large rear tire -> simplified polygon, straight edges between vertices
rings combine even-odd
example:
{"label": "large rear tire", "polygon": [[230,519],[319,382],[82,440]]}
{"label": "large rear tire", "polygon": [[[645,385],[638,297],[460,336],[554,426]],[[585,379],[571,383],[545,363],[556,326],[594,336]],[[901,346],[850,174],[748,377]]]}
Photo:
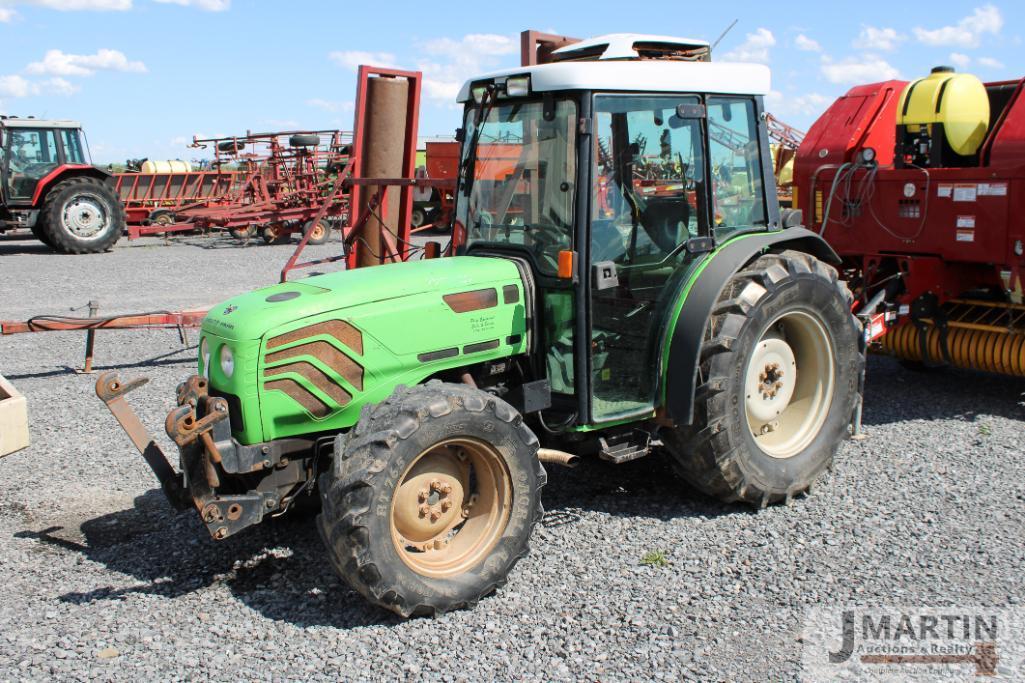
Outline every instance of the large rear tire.
{"label": "large rear tire", "polygon": [[120,237],[125,227],[125,216],[123,206],[112,188],[104,181],[90,177],[74,177],[58,183],[48,191],[39,217],[42,232],[55,250],[69,254],[97,253],[111,250]]}
{"label": "large rear tire", "polygon": [[340,575],[367,599],[404,617],[436,614],[473,605],[503,584],[516,562],[528,552],[529,537],[543,513],[539,493],[547,477],[537,457],[538,441],[513,408],[494,396],[466,386],[433,382],[424,386],[398,388],[385,402],[365,409],[354,429],[336,439],[333,468],[319,480],[323,506],[319,526],[332,563]]}
{"label": "large rear tire", "polygon": [[829,465],[846,434],[858,401],[864,360],[859,323],[850,312],[851,294],[833,269],[806,253],[787,251],[760,257],[745,270],[734,275],[721,294],[709,322],[703,342],[693,425],[664,431],[664,441],[680,474],[697,489],[727,502],[738,501],[760,506],[782,501],[807,491]]}

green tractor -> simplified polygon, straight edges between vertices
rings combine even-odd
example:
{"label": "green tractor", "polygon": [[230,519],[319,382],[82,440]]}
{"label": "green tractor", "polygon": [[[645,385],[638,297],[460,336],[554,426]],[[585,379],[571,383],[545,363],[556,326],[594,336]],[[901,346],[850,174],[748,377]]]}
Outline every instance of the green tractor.
{"label": "green tractor", "polygon": [[197,373],[181,384],[165,429],[180,449],[180,468],[171,466],[122,397],[145,380],[122,382],[112,373],[99,378],[96,389],[150,464],[174,505],[196,508],[213,537],[221,540],[320,493],[318,525],[331,561],[341,576],[368,600],[406,617],[470,606],[505,582],[542,516],[543,463],[569,465],[597,457],[617,464],[664,452],[689,484],[719,499],[764,506],[805,494],[828,466],[859,413],[864,360],[861,326],[851,312],[852,298],[833,266],[840,260],[819,236],[780,216],[761,96],[769,91],[769,71],[761,66],[711,63],[706,43],[618,35],[556,49],[547,63],[483,76],[466,84],[459,97],[466,107],[454,226],[456,255],[325,274],[244,294],[211,309],[202,326]]}

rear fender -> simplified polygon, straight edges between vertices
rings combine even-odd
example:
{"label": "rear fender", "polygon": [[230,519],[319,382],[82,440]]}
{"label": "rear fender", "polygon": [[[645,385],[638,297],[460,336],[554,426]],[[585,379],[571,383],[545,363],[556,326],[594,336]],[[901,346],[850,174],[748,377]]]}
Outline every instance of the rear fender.
{"label": "rear fender", "polygon": [[693,420],[694,400],[702,341],[713,309],[723,289],[732,276],[753,259],[767,252],[788,249],[804,252],[832,265],[839,265],[840,257],[817,233],[799,227],[788,229],[738,237],[713,253],[673,308],[662,344],[661,383],[662,403],[669,417],[678,424],[691,424]]}
{"label": "rear fender", "polygon": [[58,167],[40,179],[36,187],[31,203],[31,207],[38,207],[40,201],[55,184],[72,177],[90,177],[107,182],[112,182],[112,176],[108,173],[91,165],[75,165],[65,164]]}

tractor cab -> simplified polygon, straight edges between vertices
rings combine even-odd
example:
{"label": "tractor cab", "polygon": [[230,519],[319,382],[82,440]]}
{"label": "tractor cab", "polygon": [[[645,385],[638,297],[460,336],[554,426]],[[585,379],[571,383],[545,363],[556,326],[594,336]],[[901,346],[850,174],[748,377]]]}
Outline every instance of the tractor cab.
{"label": "tractor cab", "polygon": [[31,118],[3,117],[0,122],[0,175],[3,199],[13,205],[31,204],[41,181],[60,167],[66,165],[85,166],[90,163],[79,123],[71,121],[48,121]]}
{"label": "tractor cab", "polygon": [[663,340],[673,305],[696,266],[719,245],[741,234],[775,229],[780,221],[761,100],[769,90],[769,70],[762,66],[708,62],[708,43],[653,36],[615,35],[573,43],[550,52],[547,63],[488,74],[465,84],[459,98],[465,105],[460,181],[456,199],[456,229],[465,236],[465,254],[504,254],[528,263],[540,293],[540,347],[555,402],[578,423],[595,425],[652,414],[657,404]]}

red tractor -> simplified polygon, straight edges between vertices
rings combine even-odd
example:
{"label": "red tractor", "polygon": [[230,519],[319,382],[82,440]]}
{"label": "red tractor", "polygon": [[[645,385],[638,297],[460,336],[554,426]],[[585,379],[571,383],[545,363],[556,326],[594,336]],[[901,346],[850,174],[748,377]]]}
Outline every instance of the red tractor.
{"label": "red tractor", "polygon": [[37,238],[58,252],[74,254],[103,252],[111,249],[126,228],[123,206],[115,191],[111,175],[91,165],[79,123],[68,121],[46,121],[32,118],[0,117],[0,233],[10,229],[29,228]]}

